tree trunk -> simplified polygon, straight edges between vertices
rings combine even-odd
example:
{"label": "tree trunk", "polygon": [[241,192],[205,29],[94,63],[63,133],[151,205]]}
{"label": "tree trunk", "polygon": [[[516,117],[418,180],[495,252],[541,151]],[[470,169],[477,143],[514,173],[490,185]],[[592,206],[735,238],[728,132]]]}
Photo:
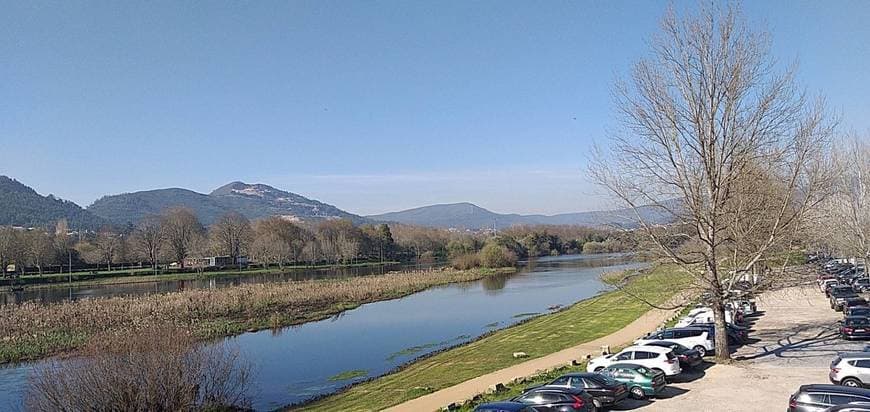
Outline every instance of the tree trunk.
{"label": "tree trunk", "polygon": [[718,363],[727,363],[731,360],[729,347],[724,303],[721,297],[718,293],[714,293],[713,301],[711,302],[714,315],[714,320],[715,340],[714,344],[715,348],[715,358]]}

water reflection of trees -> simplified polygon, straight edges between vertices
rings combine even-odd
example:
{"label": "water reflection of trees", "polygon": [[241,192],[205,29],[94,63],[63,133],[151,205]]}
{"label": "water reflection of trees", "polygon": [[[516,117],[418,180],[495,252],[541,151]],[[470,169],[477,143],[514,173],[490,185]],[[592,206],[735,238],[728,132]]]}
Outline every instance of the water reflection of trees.
{"label": "water reflection of trees", "polygon": [[496,275],[485,277],[482,281],[482,285],[484,290],[487,295],[498,295],[502,293],[507,283],[508,279],[511,275]]}

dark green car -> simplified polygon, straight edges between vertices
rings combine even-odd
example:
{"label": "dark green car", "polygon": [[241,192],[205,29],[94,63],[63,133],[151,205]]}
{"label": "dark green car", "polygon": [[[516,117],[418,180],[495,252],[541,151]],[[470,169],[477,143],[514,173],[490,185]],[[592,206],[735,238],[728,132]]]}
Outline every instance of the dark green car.
{"label": "dark green car", "polygon": [[643,399],[650,396],[655,396],[665,388],[665,377],[663,373],[653,371],[645,366],[629,363],[616,363],[600,371],[600,373],[604,374],[621,383],[626,384],[632,397],[636,399]]}

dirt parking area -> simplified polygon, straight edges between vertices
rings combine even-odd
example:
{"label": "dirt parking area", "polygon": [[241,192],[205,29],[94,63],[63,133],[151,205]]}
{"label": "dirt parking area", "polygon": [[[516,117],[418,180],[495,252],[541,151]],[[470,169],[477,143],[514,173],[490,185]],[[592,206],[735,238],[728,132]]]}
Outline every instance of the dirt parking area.
{"label": "dirt parking area", "polygon": [[816,288],[807,286],[790,288],[764,294],[757,299],[760,314],[751,320],[750,343],[738,348],[732,348],[736,362],[731,365],[710,365],[669,385],[662,397],[649,401],[634,401],[620,405],[616,410],[671,411],[741,411],[763,412],[787,409],[789,396],[802,384],[817,383],[828,383],[829,364],[838,352],[863,350],[864,342],[846,342],[839,338],[836,323],[843,315],[831,309],[825,295]]}

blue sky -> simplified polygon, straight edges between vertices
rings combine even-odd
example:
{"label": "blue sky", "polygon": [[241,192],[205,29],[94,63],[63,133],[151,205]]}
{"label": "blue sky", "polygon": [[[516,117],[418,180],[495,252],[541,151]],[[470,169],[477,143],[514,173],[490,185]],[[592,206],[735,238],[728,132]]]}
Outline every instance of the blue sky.
{"label": "blue sky", "polygon": [[[331,203],[352,212],[369,214],[435,203],[470,201],[499,212],[554,213],[606,208],[609,202],[586,180],[584,168],[592,142],[604,142],[613,120],[611,84],[648,50],[646,43],[668,5],[664,2],[630,1],[364,1],[54,2],[0,0],[0,171],[37,189],[87,205],[103,194],[176,186],[206,192],[232,180],[266,183]],[[799,80],[811,92],[824,92],[832,109],[841,114],[844,130],[870,131],[870,2],[762,1],[743,4],[748,18],[772,32],[774,55],[783,62],[799,61]],[[677,1],[677,10],[694,8],[697,3]]]}

